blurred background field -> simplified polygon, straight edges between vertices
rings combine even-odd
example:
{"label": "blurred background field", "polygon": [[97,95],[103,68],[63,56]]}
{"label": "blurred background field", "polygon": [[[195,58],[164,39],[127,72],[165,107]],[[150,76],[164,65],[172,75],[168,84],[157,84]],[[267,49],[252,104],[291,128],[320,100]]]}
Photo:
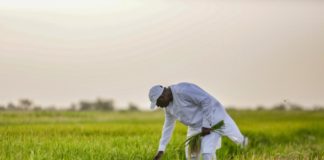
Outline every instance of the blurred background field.
{"label": "blurred background field", "polygon": [[[217,155],[219,160],[324,160],[324,31],[324,1],[318,0],[277,1],[273,0],[241,0],[233,1],[211,0],[200,1],[194,0],[32,0],[8,0],[0,2],[0,133],[0,160],[151,160],[157,151],[164,119],[163,110],[149,111],[148,91],[154,85],[159,84],[168,86],[182,82],[195,83],[222,103],[239,126],[242,132],[250,137],[250,146],[246,149],[241,149],[224,137],[223,144]],[[164,156],[163,160],[183,160],[186,126],[177,123],[174,133]]]}
{"label": "blurred background field", "polygon": [[[95,159],[118,160],[135,159],[137,160],[152,159],[157,150],[164,119],[164,114],[162,110],[152,111],[154,112],[126,111],[103,112],[95,111],[87,111],[83,112],[65,111],[4,111],[0,112],[0,159],[6,160],[21,159],[28,159],[32,160],[41,159]],[[297,111],[261,110],[229,110],[229,113],[237,123],[243,133],[247,135],[250,139],[250,146],[246,149],[241,149],[238,147],[227,138],[223,138],[222,148],[216,152],[218,159],[235,159],[239,160],[244,159],[248,160],[255,159],[313,159],[317,160],[324,159],[324,111]],[[165,160],[184,159],[184,148],[182,144],[185,140],[187,127],[177,122],[174,132],[163,159]]]}

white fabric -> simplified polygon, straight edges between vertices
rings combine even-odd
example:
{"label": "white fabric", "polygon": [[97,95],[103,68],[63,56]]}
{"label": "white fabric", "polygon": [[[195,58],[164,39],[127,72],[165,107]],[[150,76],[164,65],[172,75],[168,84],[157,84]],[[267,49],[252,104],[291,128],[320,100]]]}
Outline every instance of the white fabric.
{"label": "white fabric", "polygon": [[[224,119],[224,126],[219,130],[222,132],[212,132],[208,135],[204,136],[202,139],[201,148],[201,152],[200,152],[203,156],[204,160],[205,160],[204,155],[208,156],[209,158],[205,157],[209,160],[210,159],[210,155],[213,155],[212,159],[214,160],[215,159],[216,160],[216,155],[215,153],[217,149],[221,148],[221,136],[225,136],[229,137],[232,141],[238,144],[242,144],[244,139],[244,137],[239,130],[237,126],[230,116],[227,113]],[[201,132],[201,128],[194,128],[188,127],[187,136],[187,138],[192,136],[193,135],[198,133]],[[194,153],[193,155],[189,155],[188,150],[188,146],[186,146],[185,151],[187,160],[189,156],[191,156],[191,159],[197,159],[196,155]],[[200,157],[200,156],[201,155],[197,156]]]}
{"label": "white fabric", "polygon": [[[220,134],[215,132],[211,132],[211,133],[207,135],[202,138],[201,149],[200,153],[198,157],[200,157],[200,154],[208,154],[213,155],[214,159],[216,159],[216,156],[215,151],[221,147],[221,136]],[[191,137],[191,136],[201,132],[201,128],[194,128],[188,127],[187,136],[187,138]],[[188,147],[186,144],[185,151],[187,160],[190,155],[191,159],[197,159],[197,158],[195,154],[189,155],[188,148]]]}
{"label": "white fabric", "polygon": [[226,115],[224,121],[224,125],[221,130],[222,131],[222,135],[226,136],[230,139],[237,144],[239,144],[243,145],[244,137],[240,131],[238,127],[231,117],[228,115]]}
{"label": "white fabric", "polygon": [[[211,96],[206,92],[197,86],[193,84],[187,83],[180,83],[175,85],[170,86],[172,91],[173,96],[173,100],[165,109],[165,121],[163,126],[162,135],[160,141],[159,147],[158,151],[164,151],[170,139],[174,129],[175,125],[175,121],[178,120],[184,124],[188,126],[188,131],[187,136],[190,136],[196,133],[201,132],[202,127],[210,128],[215,124],[224,119],[224,125],[221,130],[222,130],[222,135],[228,136],[232,141],[239,144],[243,143],[244,137],[239,130],[235,123],[222,106],[215,98]],[[215,153],[216,149],[221,148],[221,134],[213,132],[211,134],[203,137],[202,142],[202,153]]]}
{"label": "white fabric", "polygon": [[[202,138],[201,151],[201,153],[213,153],[215,150],[220,148],[221,146],[221,135],[219,133],[215,132],[211,132],[211,133],[207,135]],[[194,128],[188,127],[187,134],[187,138],[188,138],[200,132],[201,132],[201,128]],[[188,153],[188,147],[186,147],[186,153]]]}
{"label": "white fabric", "polygon": [[173,97],[173,101],[165,108],[165,120],[162,133],[162,136],[160,140],[159,150],[163,152],[171,137],[175,122],[175,120],[178,120],[184,124],[193,128],[203,128],[201,127],[211,128],[215,124],[220,121],[224,119],[226,112],[222,105],[213,97],[206,92],[195,84],[187,83],[181,83],[174,85],[170,86],[172,93]]}
{"label": "white fabric", "polygon": [[217,159],[215,153],[214,155],[211,153],[203,153],[203,160],[216,160]]}
{"label": "white fabric", "polygon": [[166,111],[165,114],[165,121],[163,126],[162,135],[160,141],[159,149],[157,150],[162,151],[164,151],[170,139],[174,129],[175,123],[176,118],[172,116],[173,115],[167,113]]}

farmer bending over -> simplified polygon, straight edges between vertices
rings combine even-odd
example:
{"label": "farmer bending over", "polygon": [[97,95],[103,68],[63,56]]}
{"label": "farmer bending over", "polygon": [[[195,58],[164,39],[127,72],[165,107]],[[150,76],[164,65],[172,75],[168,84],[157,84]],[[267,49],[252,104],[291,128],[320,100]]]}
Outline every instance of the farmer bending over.
{"label": "farmer bending over", "polygon": [[[189,83],[179,83],[168,87],[164,87],[160,85],[156,85],[151,88],[149,92],[149,98],[151,102],[151,109],[153,109],[157,106],[165,109],[165,120],[157,154],[155,155],[154,160],[158,160],[161,158],[170,139],[174,128],[176,119],[183,123],[184,125],[188,126],[187,137],[189,137],[197,133],[202,132],[203,136],[201,143],[201,149],[200,153],[202,154],[204,160],[209,160],[216,159],[215,151],[221,147],[221,136],[225,135],[231,139],[234,142],[244,147],[248,144],[248,138],[243,136],[235,123],[222,106],[217,100],[195,84]],[[211,132],[211,127],[223,120],[224,124],[220,129],[221,133],[215,132]],[[196,157],[196,154],[188,155],[188,147],[186,144],[185,150],[187,159],[195,160],[200,159],[200,156]]]}

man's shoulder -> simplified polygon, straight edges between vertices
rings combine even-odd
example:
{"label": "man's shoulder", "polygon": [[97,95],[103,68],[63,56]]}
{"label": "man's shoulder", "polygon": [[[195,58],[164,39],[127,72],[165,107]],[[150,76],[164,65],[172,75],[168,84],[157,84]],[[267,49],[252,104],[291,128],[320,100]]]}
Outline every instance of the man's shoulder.
{"label": "man's shoulder", "polygon": [[187,87],[197,86],[195,84],[188,82],[181,82],[179,83],[178,83],[174,85],[171,85],[174,87],[180,89],[189,88]]}
{"label": "man's shoulder", "polygon": [[186,82],[182,82],[171,86],[172,91],[174,92],[172,93],[178,95],[179,98],[184,96],[193,90],[195,90],[197,87],[198,86],[192,83]]}

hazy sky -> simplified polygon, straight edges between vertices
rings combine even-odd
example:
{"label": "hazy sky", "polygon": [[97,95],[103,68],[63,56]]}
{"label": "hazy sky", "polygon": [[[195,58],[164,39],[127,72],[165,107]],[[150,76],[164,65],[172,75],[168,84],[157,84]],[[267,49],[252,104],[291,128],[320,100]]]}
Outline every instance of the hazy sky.
{"label": "hazy sky", "polygon": [[37,104],[67,106],[82,99],[93,100],[97,98],[113,98],[118,106],[125,106],[131,102],[148,108],[148,89],[155,84],[168,85],[184,81],[196,83],[219,99],[224,105],[255,106],[260,104],[267,105],[277,104],[285,100],[309,106],[324,105],[324,1],[310,0],[247,0],[226,1],[208,0],[88,0],[51,0],[11,0],[0,3],[0,104],[15,103],[21,98],[30,98]]}

